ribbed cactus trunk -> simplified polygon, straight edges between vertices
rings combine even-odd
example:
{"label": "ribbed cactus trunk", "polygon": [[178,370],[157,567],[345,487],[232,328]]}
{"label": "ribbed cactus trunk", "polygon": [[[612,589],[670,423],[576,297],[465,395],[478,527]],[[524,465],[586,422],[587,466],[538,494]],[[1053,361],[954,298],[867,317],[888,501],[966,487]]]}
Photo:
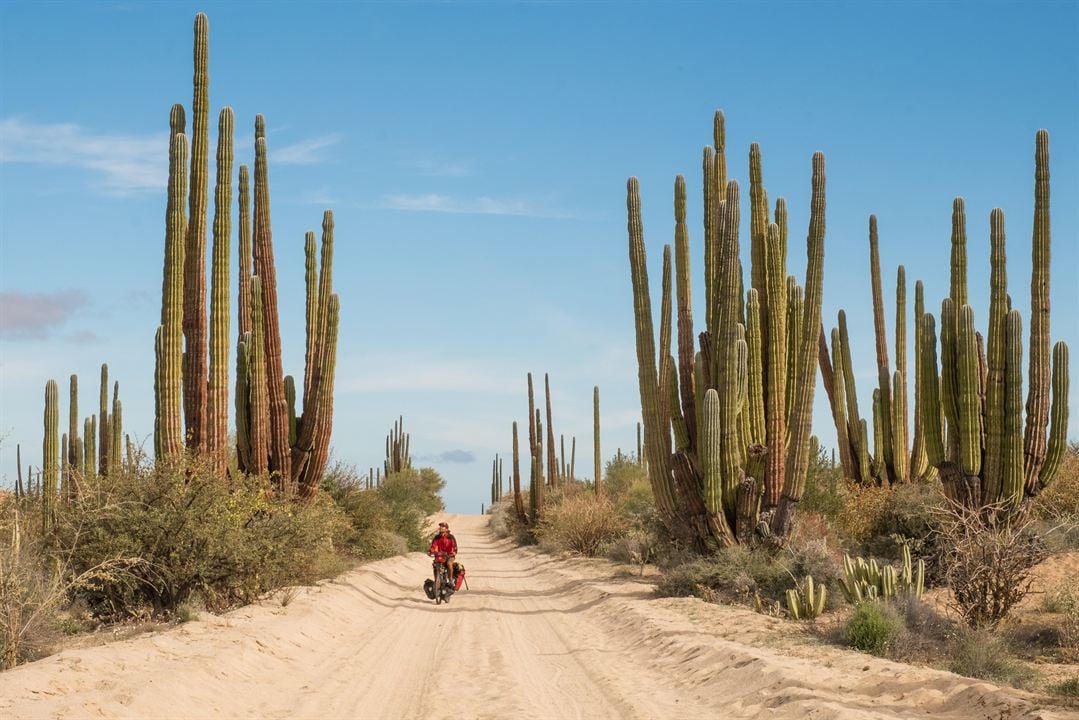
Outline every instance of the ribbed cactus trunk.
{"label": "ribbed cactus trunk", "polygon": [[185,264],[183,288],[183,328],[185,343],[183,358],[183,392],[187,447],[203,453],[207,446],[207,379],[206,260],[208,185],[208,127],[209,121],[208,76],[208,19],[200,12],[195,18],[194,68],[194,92],[192,108],[192,130],[189,211],[185,245]]}
{"label": "ribbed cactus trunk", "polygon": [[514,499],[514,505],[517,518],[519,522],[526,523],[528,519],[526,512],[521,489],[520,458],[519,449],[518,428],[517,423],[515,420],[512,424],[512,476]]}
{"label": "ribbed cactus trunk", "polygon": [[228,463],[229,399],[228,387],[230,331],[230,281],[229,277],[231,220],[231,178],[233,159],[234,116],[231,108],[226,107],[220,112],[218,132],[217,169],[211,274],[212,280],[210,326],[210,348],[207,411],[207,447],[216,471],[220,474],[226,473]]}
{"label": "ribbed cactus trunk", "polygon": [[69,417],[68,432],[69,444],[66,459],[69,468],[70,480],[65,490],[65,498],[70,499],[76,496],[78,492],[77,485],[78,480],[77,476],[82,474],[83,465],[80,450],[80,444],[78,428],[79,421],[78,410],[78,375],[72,374],[69,380]]}
{"label": "ribbed cactus trunk", "polygon": [[238,239],[238,291],[237,296],[238,318],[238,341],[242,341],[245,334],[252,331],[251,302],[251,284],[253,255],[252,244],[251,193],[248,165],[240,165],[238,173],[238,208],[239,216]]}
{"label": "ribbed cactus trunk", "polygon": [[884,471],[879,481],[894,482],[898,480],[895,473],[894,462],[891,397],[892,393],[892,376],[889,366],[889,362],[882,290],[877,219],[872,214],[869,219],[869,234],[872,294],[878,379],[878,387],[880,395],[880,413],[882,445],[882,457],[877,459]]}
{"label": "ribbed cactus trunk", "polygon": [[[166,228],[162,299],[162,317],[155,341],[156,364],[155,369],[155,456],[159,459],[175,458],[182,454],[184,445],[181,417],[183,358],[184,354],[183,322],[184,310],[184,279],[186,220],[184,209],[186,186],[187,139],[184,133],[184,111],[182,106],[174,104],[170,117],[171,133],[169,163],[168,198],[166,212]],[[102,453],[102,466],[107,468],[111,463],[108,453]],[[102,418],[102,429],[109,427]]]}
{"label": "ribbed cactus trunk", "polygon": [[270,425],[268,401],[264,333],[264,321],[261,277],[252,277],[251,295],[252,330],[246,343],[246,353],[248,369],[248,379],[247,386],[249,409],[249,437],[250,459],[249,471],[255,474],[264,474],[269,468]]}
{"label": "ribbed cactus trunk", "polygon": [[593,430],[594,442],[593,449],[594,471],[594,490],[597,495],[602,495],[603,490],[602,479],[602,464],[600,430],[600,395],[598,385],[594,386],[593,401]]}
{"label": "ribbed cactus trunk", "polygon": [[292,453],[288,440],[288,410],[284,392],[282,354],[275,268],[271,224],[266,141],[264,135],[264,122],[260,115],[256,120],[254,209],[255,271],[262,284],[263,347],[265,358],[266,392],[269,421],[269,470],[282,492],[291,493],[295,489],[291,472]]}
{"label": "ribbed cactus trunk", "polygon": [[549,374],[545,373],[544,379],[545,383],[546,414],[547,432],[547,454],[546,458],[548,475],[547,478],[548,485],[552,487],[557,487],[559,481],[558,476],[558,466],[556,460],[556,456],[553,427],[551,395]]}
{"label": "ribbed cactus trunk", "polygon": [[[107,429],[108,425],[108,364],[102,364],[100,375],[99,402],[99,412],[97,425],[98,435],[98,474],[104,476],[107,471],[109,442]],[[157,437],[155,420],[155,439]]]}
{"label": "ribbed cactus trunk", "polygon": [[42,523],[44,532],[49,533],[54,526],[59,477],[59,468],[58,461],[60,450],[58,443],[59,423],[59,389],[55,380],[49,380],[46,385],[45,397],[43,450],[41,490],[42,494]]}
{"label": "ribbed cactus trunk", "polygon": [[900,265],[897,270],[896,293],[896,316],[895,338],[896,370],[893,376],[892,440],[893,464],[893,471],[897,481],[906,482],[910,480],[909,465],[909,429],[907,417],[908,400],[907,395],[908,383],[906,337],[906,279],[904,266]]}
{"label": "ribbed cactus trunk", "polygon": [[1035,159],[1035,192],[1032,249],[1031,302],[1029,369],[1029,384],[1026,405],[1026,423],[1024,437],[1024,471],[1028,492],[1036,492],[1047,449],[1047,424],[1049,419],[1050,363],[1050,334],[1049,330],[1050,292],[1050,216],[1049,139],[1047,131],[1039,130],[1036,136]]}

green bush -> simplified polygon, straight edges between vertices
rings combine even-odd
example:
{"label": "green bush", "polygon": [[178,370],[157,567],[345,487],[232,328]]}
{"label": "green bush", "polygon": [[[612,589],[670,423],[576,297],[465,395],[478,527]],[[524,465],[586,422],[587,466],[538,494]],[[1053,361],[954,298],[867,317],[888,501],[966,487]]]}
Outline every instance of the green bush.
{"label": "green bush", "polygon": [[556,494],[546,506],[535,533],[542,546],[547,550],[576,552],[586,556],[595,556],[601,545],[627,533],[628,525],[610,500],[604,496],[597,497],[593,492],[579,489],[563,489],[559,498]]}
{"label": "green bush", "polygon": [[170,614],[197,593],[208,610],[215,611],[249,602],[265,591],[287,584],[304,584],[341,570],[335,548],[347,528],[343,513],[324,495],[303,504],[275,497],[264,479],[216,475],[208,462],[159,463],[153,468],[127,468],[105,479],[84,483],[78,500],[61,506],[57,522],[56,543],[72,574],[79,575],[108,562],[119,571],[93,578],[82,585],[80,592],[96,615],[112,619],[140,615],[147,606],[156,614]]}
{"label": "green bush", "polygon": [[844,640],[850,647],[876,655],[884,655],[900,634],[904,624],[896,609],[885,603],[877,601],[867,601],[857,605],[844,630]]}
{"label": "green bush", "polygon": [[629,521],[644,523],[654,516],[655,505],[650,482],[643,465],[626,456],[617,456],[607,463],[605,474],[602,484],[602,493],[611,503],[619,515]]}
{"label": "green bush", "polygon": [[422,551],[428,549],[430,538],[430,528],[427,521],[427,516],[445,509],[440,494],[446,483],[436,471],[430,468],[415,469],[410,468],[387,476],[376,491],[380,500],[384,504],[388,530],[404,539],[408,551]]}
{"label": "green bush", "polygon": [[1060,696],[1071,698],[1079,698],[1079,675],[1051,685],[1047,689],[1050,694]]}

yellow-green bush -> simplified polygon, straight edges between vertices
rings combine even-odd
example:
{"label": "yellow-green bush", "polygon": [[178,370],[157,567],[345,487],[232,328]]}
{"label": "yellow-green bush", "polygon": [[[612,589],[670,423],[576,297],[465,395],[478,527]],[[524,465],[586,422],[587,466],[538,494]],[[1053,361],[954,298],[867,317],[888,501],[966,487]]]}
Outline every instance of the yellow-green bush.
{"label": "yellow-green bush", "polygon": [[568,550],[588,556],[596,555],[601,545],[627,532],[627,523],[608,498],[586,490],[564,492],[561,497],[554,496],[545,506],[544,513],[534,531],[542,546],[558,551]]}

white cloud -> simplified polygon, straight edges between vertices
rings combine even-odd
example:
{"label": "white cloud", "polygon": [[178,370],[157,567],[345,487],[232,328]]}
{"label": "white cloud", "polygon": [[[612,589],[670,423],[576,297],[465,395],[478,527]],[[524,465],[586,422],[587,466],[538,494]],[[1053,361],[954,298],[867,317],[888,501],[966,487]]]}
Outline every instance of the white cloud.
{"label": "white cloud", "polygon": [[[89,298],[83,290],[64,290],[42,293],[11,291],[0,292],[0,338],[16,340],[40,340],[48,338],[54,330],[66,323],[76,312],[88,306]],[[72,338],[76,341],[88,340],[86,336]]]}
{"label": "white cloud", "polygon": [[383,196],[383,207],[399,210],[421,212],[437,212],[459,214],[501,215],[558,218],[566,217],[565,215],[547,212],[533,207],[526,201],[518,200],[499,200],[486,196],[474,198],[457,198],[441,194],[431,193],[429,194],[391,194]]}
{"label": "white cloud", "polygon": [[326,161],[324,150],[340,142],[344,136],[339,133],[330,134],[308,139],[274,150],[270,150],[270,161],[275,163],[304,165],[317,164]]}
{"label": "white cloud", "polygon": [[100,134],[72,123],[38,124],[13,117],[0,120],[0,162],[76,167],[95,171],[103,175],[103,191],[118,194],[163,189],[167,178],[168,134],[163,132],[150,135]]}

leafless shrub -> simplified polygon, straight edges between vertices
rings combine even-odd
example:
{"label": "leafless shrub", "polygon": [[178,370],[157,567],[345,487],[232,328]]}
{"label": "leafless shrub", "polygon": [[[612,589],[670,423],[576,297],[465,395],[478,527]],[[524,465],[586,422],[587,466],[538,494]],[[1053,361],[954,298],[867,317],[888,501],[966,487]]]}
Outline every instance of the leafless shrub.
{"label": "leafless shrub", "polygon": [[1030,529],[1031,521],[1023,516],[1010,515],[995,508],[973,511],[950,503],[934,512],[933,529],[939,564],[945,584],[951,588],[953,596],[951,606],[972,628],[992,628],[997,626],[1029,591],[1033,579],[1031,569],[1046,556],[1044,546]]}

